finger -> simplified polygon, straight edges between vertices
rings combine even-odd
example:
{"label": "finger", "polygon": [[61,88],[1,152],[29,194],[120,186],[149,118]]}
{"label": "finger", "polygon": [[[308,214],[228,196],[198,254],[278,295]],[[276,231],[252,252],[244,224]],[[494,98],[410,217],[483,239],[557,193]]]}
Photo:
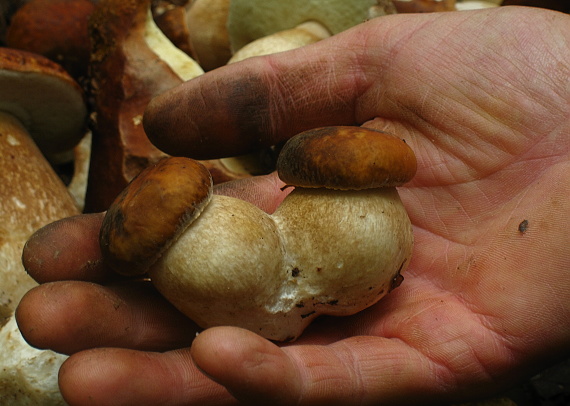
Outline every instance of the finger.
{"label": "finger", "polygon": [[102,348],[81,352],[74,355],[64,362],[59,372],[59,386],[64,399],[71,405],[155,405],[216,406],[237,405],[236,401],[226,390],[203,375],[193,364],[188,350],[182,350],[165,353],[150,353],[124,349]]}
{"label": "finger", "polygon": [[26,271],[39,283],[44,283],[59,280],[80,280],[98,282],[106,281],[112,274],[110,270],[103,265],[98,241],[99,231],[104,213],[81,215],[63,219],[47,225],[33,234],[27,242],[23,250],[22,259]]}
{"label": "finger", "polygon": [[48,348],[62,353],[71,354],[85,349],[104,346],[111,347],[125,347],[144,350],[163,351],[190,345],[198,330],[196,325],[179,312],[156,292],[150,283],[131,282],[110,287],[106,287],[88,282],[66,281],[45,284],[33,289],[24,296],[16,312],[17,321],[22,334],[31,345],[40,348]]}
{"label": "finger", "polygon": [[241,179],[216,185],[214,189],[215,194],[223,195],[233,197],[250,202],[264,211],[268,213],[273,213],[290,191],[288,188],[284,188],[285,184],[280,180],[275,172],[268,175]]}
{"label": "finger", "polygon": [[[104,217],[103,213],[81,215],[64,219],[51,223],[35,232],[27,242],[23,250],[22,261],[27,272],[39,283],[44,283],[62,280],[77,280],[101,283],[111,280],[115,280],[119,277],[108,267],[104,265],[99,244],[99,232]],[[289,192],[281,190],[283,183],[273,174],[229,182],[216,186],[216,193],[231,196],[248,201],[266,211],[272,212]]]}
{"label": "finger", "polygon": [[[372,118],[372,115],[360,117],[357,108],[357,101],[362,92],[370,86],[370,80],[376,78],[382,66],[367,66],[368,51],[362,44],[367,41],[366,35],[369,25],[365,24],[350,31],[306,47],[289,52],[250,59],[209,72],[185,83],[157,97],[148,105],[143,122],[146,133],[157,146],[167,152],[203,159],[244,154],[260,146],[274,145],[301,131],[323,125],[345,125],[358,124]],[[386,17],[383,34],[390,33],[390,27],[398,25],[395,20]],[[376,41],[386,46],[385,55],[389,56],[390,44],[379,36]],[[374,76],[365,70],[373,68]]]}
{"label": "finger", "polygon": [[[322,405],[345,404],[374,405],[425,404],[436,401],[447,401],[445,393],[455,384],[452,373],[444,367],[439,365],[401,341],[378,337],[357,336],[328,345],[293,345],[281,348],[253,333],[229,327],[207,329],[197,337],[192,346],[191,351],[195,364],[206,374],[225,387],[238,399],[246,404],[276,404]],[[471,376],[473,382],[477,376]]]}
{"label": "finger", "polygon": [[[191,355],[198,368],[217,382],[224,386],[238,399],[246,404],[257,405],[282,405],[297,404],[301,390],[301,378],[292,360],[286,356],[280,348],[260,336],[243,329],[229,327],[219,327],[206,330],[197,337],[191,348]],[[232,369],[232,372],[223,370]],[[226,366],[232,364],[232,368]]]}

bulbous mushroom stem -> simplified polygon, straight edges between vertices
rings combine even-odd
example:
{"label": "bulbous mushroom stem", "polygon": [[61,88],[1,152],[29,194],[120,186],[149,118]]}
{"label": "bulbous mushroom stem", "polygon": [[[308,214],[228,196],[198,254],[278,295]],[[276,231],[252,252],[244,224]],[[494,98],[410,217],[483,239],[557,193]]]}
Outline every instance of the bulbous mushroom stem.
{"label": "bulbous mushroom stem", "polygon": [[[108,211],[101,230],[101,249],[108,263],[118,270],[131,264],[149,274],[152,281],[165,298],[202,327],[233,325],[248,329],[272,340],[287,341],[296,339],[314,318],[321,314],[350,315],[374,304],[395,287],[411,257],[413,242],[412,226],[395,187],[409,180],[415,172],[415,156],[403,141],[379,132],[356,127],[330,127],[306,132],[296,136],[285,145],[278,161],[278,171],[283,180],[293,180],[295,188],[271,216],[250,203],[230,197],[198,193],[197,198],[189,197],[204,178],[196,161],[182,158],[170,158],[147,170],[133,181]],[[185,209],[200,207],[188,216]],[[359,150],[355,161],[351,149]],[[188,185],[171,187],[182,182]]]}

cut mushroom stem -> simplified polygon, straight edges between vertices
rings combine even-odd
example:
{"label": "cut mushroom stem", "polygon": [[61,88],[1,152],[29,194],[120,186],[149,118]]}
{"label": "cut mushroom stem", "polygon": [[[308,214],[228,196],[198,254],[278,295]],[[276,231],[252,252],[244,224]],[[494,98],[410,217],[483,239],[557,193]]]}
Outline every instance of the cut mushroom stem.
{"label": "cut mushroom stem", "polygon": [[248,329],[272,340],[288,341],[296,339],[316,316],[323,314],[340,316],[354,314],[372,305],[398,285],[411,257],[413,242],[412,227],[395,187],[408,181],[415,175],[416,165],[414,153],[402,140],[390,135],[357,127],[330,127],[302,133],[289,141],[284,147],[278,160],[278,172],[283,181],[295,187],[273,214],[269,215],[250,203],[230,197],[210,194],[206,188],[209,178],[195,161],[183,158],[168,159],[147,170],[132,182],[110,209],[104,220],[100,238],[102,251],[108,264],[121,274],[136,268],[138,274],[147,273],[158,290],[181,311],[204,328],[222,325],[232,325]]}

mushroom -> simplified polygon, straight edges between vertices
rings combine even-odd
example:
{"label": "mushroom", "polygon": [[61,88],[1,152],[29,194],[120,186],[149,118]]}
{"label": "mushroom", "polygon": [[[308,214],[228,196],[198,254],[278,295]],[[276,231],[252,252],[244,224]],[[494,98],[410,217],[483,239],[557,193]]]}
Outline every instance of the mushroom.
{"label": "mushroom", "polygon": [[286,143],[277,161],[278,174],[287,185],[295,187],[271,216],[249,203],[232,197],[210,194],[210,176],[195,161],[185,158],[169,158],[146,170],[125,189],[110,208],[103,222],[100,237],[101,250],[106,261],[117,272],[130,275],[148,275],[163,296],[203,328],[221,325],[231,325],[249,329],[271,340],[288,341],[296,339],[317,315],[351,315],[372,305],[398,285],[411,257],[413,240],[411,224],[395,187],[411,180],[416,170],[415,156],[405,142],[391,135],[359,127],[326,127],[301,133]]}
{"label": "mushroom", "polygon": [[[84,209],[89,212],[106,210],[115,198],[140,171],[168,156],[152,144],[142,126],[143,113],[150,99],[204,72],[196,61],[175,46],[160,30],[152,18],[149,0],[100,0],[90,20],[92,44],[91,66],[92,76],[91,84],[95,110],[94,114],[91,163]],[[214,160],[203,163],[211,169],[217,183],[250,175],[233,172],[221,161]]]}
{"label": "mushroom", "polygon": [[500,0],[495,0],[491,1],[487,0],[458,0],[455,5],[455,9],[458,11],[476,10],[486,8],[491,8],[500,6]]}
{"label": "mushroom", "polygon": [[179,5],[167,2],[167,3],[160,2],[158,5],[153,5],[152,9],[154,21],[158,27],[175,46],[187,54],[195,59],[196,54],[190,39],[190,34],[187,22],[187,10],[191,4],[190,0],[187,4]]}
{"label": "mushroom", "polygon": [[0,48],[0,87],[2,91],[0,95],[0,111],[18,120],[28,132],[42,152],[49,157],[54,157],[61,153],[71,150],[83,136],[86,116],[86,108],[81,88],[64,70],[61,66],[39,55],[23,51],[6,48]]}
{"label": "mushroom", "polygon": [[[268,0],[231,0],[227,24],[232,52],[236,52],[247,44],[255,40],[282,31],[292,29],[304,23],[311,22],[315,25],[320,25],[318,32],[327,32],[331,35],[339,33],[368,19],[370,9],[378,4],[376,0],[358,0],[354,1],[332,0],[306,0],[290,1]],[[316,27],[311,30],[316,31]]]}
{"label": "mushroom", "polygon": [[21,405],[60,405],[64,403],[57,386],[57,370],[66,357],[51,351],[34,349],[25,342],[17,328],[14,312],[23,295],[38,284],[26,273],[21,260],[23,248],[26,242],[35,231],[53,221],[79,214],[73,199],[36,144],[41,145],[44,150],[54,154],[73,145],[83,134],[86,110],[81,89],[60,66],[41,56],[6,48],[0,48],[0,324],[0,404]]}
{"label": "mushroom", "polygon": [[89,61],[90,45],[87,27],[88,19],[94,8],[92,1],[88,0],[31,0],[15,12],[6,33],[6,46],[40,54],[60,64],[77,80],[85,78]]}
{"label": "mushroom", "polygon": [[82,91],[72,78],[58,65],[41,56],[7,48],[0,48],[0,137],[0,281],[0,319],[11,314],[22,295],[36,284],[22,268],[20,258],[24,243],[34,231],[52,221],[79,213],[73,199],[38,147],[51,155],[70,148],[82,137],[86,113]]}
{"label": "mushroom", "polygon": [[254,56],[258,56],[287,51],[311,44],[329,37],[332,34],[320,24],[313,21],[308,21],[288,30],[280,31],[274,34],[262,37],[247,44],[235,52],[228,62],[228,64],[237,62]]}
{"label": "mushroom", "polygon": [[52,406],[62,406],[66,404],[58,388],[58,371],[68,356],[51,351],[33,348],[23,338],[18,328],[15,317],[11,317],[6,324],[0,327],[0,371],[0,404],[15,406],[33,405]]}
{"label": "mushroom", "polygon": [[[300,10],[293,4],[287,18],[297,25],[291,28],[279,31],[256,39],[244,45],[238,49],[234,49],[234,54],[228,63],[234,63],[250,57],[282,52],[302,47],[327,38],[332,35],[365,21],[373,18],[396,13],[396,9],[391,0],[362,1],[350,2],[341,6],[339,2],[333,1],[320,1],[305,2]],[[345,14],[347,5],[353,14]],[[240,33],[242,28],[236,28],[232,33]],[[238,4],[236,8],[240,11],[243,7]],[[267,26],[261,29],[266,30]]]}

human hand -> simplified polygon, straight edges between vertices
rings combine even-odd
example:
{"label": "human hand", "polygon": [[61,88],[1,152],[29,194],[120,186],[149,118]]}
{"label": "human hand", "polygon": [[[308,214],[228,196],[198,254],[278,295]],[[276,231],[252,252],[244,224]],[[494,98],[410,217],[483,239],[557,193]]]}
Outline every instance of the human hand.
{"label": "human hand", "polygon": [[[69,404],[234,404],[234,397],[248,404],[411,404],[453,401],[489,394],[569,353],[570,336],[569,225],[570,77],[570,17],[557,12],[507,7],[487,11],[382,17],[310,47],[225,67],[193,80],[161,97],[162,106],[154,102],[144,120],[149,136],[166,151],[201,158],[243,152],[261,140],[270,145],[306,129],[326,125],[362,125],[396,134],[408,143],[418,156],[418,174],[400,193],[414,226],[415,250],[403,284],[371,308],[348,318],[318,318],[296,343],[278,346],[250,332],[230,327],[212,328],[194,337],[197,328],[165,302],[148,284],[117,280],[102,266],[96,240],[102,215],[84,216],[56,223],[35,235],[24,252],[26,267],[39,282],[48,282],[27,294],[16,313],[23,333],[32,344],[73,354],[60,371],[60,386]],[[226,192],[257,202],[270,212],[283,197],[279,182],[272,176],[224,186]]]}

